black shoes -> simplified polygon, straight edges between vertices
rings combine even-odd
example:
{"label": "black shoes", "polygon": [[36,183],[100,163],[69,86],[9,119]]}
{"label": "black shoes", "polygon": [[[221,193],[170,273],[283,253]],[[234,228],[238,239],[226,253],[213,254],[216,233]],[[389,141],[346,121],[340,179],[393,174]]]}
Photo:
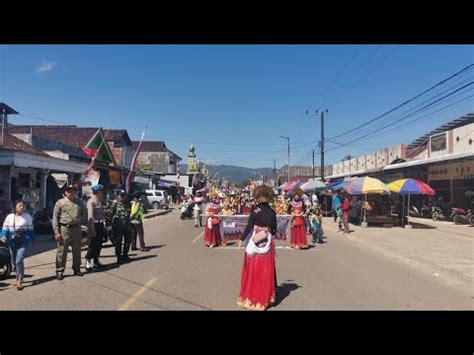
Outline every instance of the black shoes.
{"label": "black shoes", "polygon": [[80,271],[74,271],[74,276],[83,276],[83,273]]}
{"label": "black shoes", "polygon": [[132,251],[136,251],[139,249],[135,247],[132,247],[131,249]]}
{"label": "black shoes", "polygon": [[57,272],[56,275],[56,279],[60,281],[61,280],[63,280],[64,276],[62,272]]}

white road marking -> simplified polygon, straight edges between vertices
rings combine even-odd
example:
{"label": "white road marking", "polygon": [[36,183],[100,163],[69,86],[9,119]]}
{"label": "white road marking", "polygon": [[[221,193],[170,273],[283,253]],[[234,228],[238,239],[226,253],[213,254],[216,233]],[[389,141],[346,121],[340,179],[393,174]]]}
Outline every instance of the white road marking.
{"label": "white road marking", "polygon": [[200,233],[192,242],[193,243],[194,243],[198,240],[204,235],[204,231]]}

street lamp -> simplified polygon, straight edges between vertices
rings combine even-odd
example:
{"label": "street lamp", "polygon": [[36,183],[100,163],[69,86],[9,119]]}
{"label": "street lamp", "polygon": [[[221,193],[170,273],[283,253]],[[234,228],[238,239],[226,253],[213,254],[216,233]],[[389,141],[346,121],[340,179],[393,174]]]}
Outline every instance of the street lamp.
{"label": "street lamp", "polygon": [[287,140],[288,148],[288,174],[287,172],[288,184],[290,181],[290,137],[279,135],[278,135],[280,138],[285,139]]}

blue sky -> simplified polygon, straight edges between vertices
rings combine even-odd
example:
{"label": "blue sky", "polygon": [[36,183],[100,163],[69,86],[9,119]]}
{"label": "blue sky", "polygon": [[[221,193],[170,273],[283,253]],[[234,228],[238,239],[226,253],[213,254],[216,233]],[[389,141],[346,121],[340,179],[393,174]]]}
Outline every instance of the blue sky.
{"label": "blue sky", "polygon": [[[474,46],[386,45],[315,45],[297,46],[227,45],[180,46],[176,45],[120,46],[45,46],[0,46],[0,99],[23,114],[83,126],[97,126],[127,129],[132,139],[138,139],[144,127],[148,127],[146,140],[164,139],[170,148],[185,159],[189,145],[194,142],[199,160],[219,164],[231,164],[252,167],[272,167],[271,159],[277,159],[277,168],[286,163],[286,144],[277,134],[290,136],[292,140],[292,162],[310,166],[312,143],[319,140],[319,122],[316,116],[305,116],[305,109],[330,108],[326,120],[326,137],[332,137],[382,113],[474,62]],[[470,99],[427,117],[415,123],[327,153],[326,163],[337,162],[347,154],[358,155],[398,143],[406,143],[447,121],[474,110],[474,100]],[[50,122],[19,116],[10,118],[13,123],[54,124]],[[337,146],[327,143],[327,149]],[[462,80],[473,76],[472,71]]]}

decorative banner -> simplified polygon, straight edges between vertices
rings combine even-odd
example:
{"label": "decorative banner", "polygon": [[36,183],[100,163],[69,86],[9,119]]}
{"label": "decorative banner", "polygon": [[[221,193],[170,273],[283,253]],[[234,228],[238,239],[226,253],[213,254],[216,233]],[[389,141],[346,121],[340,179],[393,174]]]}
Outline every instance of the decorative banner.
{"label": "decorative banner", "polygon": [[[236,215],[232,216],[219,216],[220,220],[220,232],[222,240],[225,242],[233,240],[240,240],[245,229],[246,228],[249,216],[247,215]],[[291,216],[283,215],[277,215],[277,231],[275,237],[276,240],[290,240],[290,225],[289,220]]]}

